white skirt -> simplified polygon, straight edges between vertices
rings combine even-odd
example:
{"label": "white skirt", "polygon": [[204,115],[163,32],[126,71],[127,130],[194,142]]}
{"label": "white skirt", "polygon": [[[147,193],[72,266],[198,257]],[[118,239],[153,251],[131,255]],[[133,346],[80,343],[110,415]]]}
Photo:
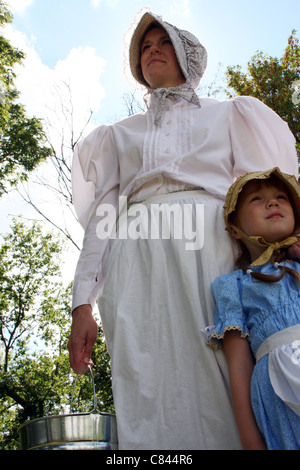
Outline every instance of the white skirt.
{"label": "white skirt", "polygon": [[[98,303],[112,366],[113,393],[118,426],[119,449],[177,450],[208,449],[242,449],[232,409],[226,360],[222,351],[214,351],[205,344],[206,339],[201,330],[213,323],[215,307],[210,284],[219,275],[233,271],[234,249],[229,235],[225,232],[223,218],[223,201],[217,199],[203,190],[179,192],[152,198],[142,204],[131,206],[121,221],[117,238],[113,243],[105,284]],[[164,215],[158,220],[158,207]],[[175,219],[169,218],[170,213],[175,214]]]}

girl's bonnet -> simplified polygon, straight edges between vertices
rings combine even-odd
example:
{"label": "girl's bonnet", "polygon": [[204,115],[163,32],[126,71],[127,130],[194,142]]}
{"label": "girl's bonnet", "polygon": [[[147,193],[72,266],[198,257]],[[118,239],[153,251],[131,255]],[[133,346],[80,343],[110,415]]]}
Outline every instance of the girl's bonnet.
{"label": "girl's bonnet", "polygon": [[264,180],[274,176],[278,178],[285,185],[294,211],[295,221],[295,230],[300,229],[300,186],[294,175],[290,175],[282,172],[276,167],[270,170],[251,172],[237,178],[228,191],[225,199],[224,210],[225,229],[229,232],[237,232],[244,238],[246,238],[255,244],[266,248],[262,255],[250,265],[253,266],[259,266],[269,261],[273,253],[283,248],[287,248],[298,241],[297,236],[291,236],[280,242],[275,242],[271,243],[266,241],[260,236],[250,236],[243,231],[237,226],[233,222],[232,216],[235,211],[239,195],[246,184],[247,183],[252,180]]}

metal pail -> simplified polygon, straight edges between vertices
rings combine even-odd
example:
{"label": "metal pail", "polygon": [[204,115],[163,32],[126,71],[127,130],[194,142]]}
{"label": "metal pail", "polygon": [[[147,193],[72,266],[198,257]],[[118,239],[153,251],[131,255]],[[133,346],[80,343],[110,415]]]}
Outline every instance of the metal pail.
{"label": "metal pail", "polygon": [[[33,420],[22,425],[19,430],[22,450],[118,450],[117,428],[115,415],[98,411],[92,372],[91,367],[90,369],[93,384],[94,400],[94,409],[89,413],[73,413],[62,415],[51,416]],[[73,397],[72,396],[71,407],[72,408]],[[74,389],[76,385],[75,380]]]}
{"label": "metal pail", "polygon": [[23,450],[35,449],[42,450],[116,450],[118,446],[116,423],[115,416],[103,413],[74,413],[76,414],[51,416],[46,418],[36,419],[24,424],[19,430],[20,434],[21,444]]}

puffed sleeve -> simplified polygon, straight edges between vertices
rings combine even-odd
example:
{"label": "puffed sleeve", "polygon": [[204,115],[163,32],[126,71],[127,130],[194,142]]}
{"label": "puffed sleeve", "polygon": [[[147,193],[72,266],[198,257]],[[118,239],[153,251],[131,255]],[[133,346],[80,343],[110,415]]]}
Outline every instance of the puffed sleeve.
{"label": "puffed sleeve", "polygon": [[233,330],[239,330],[243,338],[249,337],[249,331],[246,322],[241,301],[241,296],[238,272],[233,272],[235,273],[222,275],[215,280],[212,285],[212,290],[216,305],[215,322],[213,330],[208,339],[209,346],[216,349],[222,347],[222,340],[226,331]]}
{"label": "puffed sleeve", "polygon": [[99,294],[104,279],[106,262],[109,254],[110,238],[108,234],[106,238],[97,236],[97,226],[99,219],[97,212],[98,207],[105,204],[116,213],[119,190],[119,165],[112,132],[110,126],[100,126],[75,147],[72,168],[72,182],[73,202],[78,219],[85,231],[82,250],[77,264],[74,281],[72,310],[80,305],[89,304],[93,307]]}
{"label": "puffed sleeve", "polygon": [[272,110],[256,98],[241,96],[230,100],[231,109],[230,118],[230,130],[234,163],[234,177],[237,177],[248,172],[270,169],[274,167],[279,167],[284,173],[293,174],[298,178],[298,161],[295,143],[295,139],[287,124]]}

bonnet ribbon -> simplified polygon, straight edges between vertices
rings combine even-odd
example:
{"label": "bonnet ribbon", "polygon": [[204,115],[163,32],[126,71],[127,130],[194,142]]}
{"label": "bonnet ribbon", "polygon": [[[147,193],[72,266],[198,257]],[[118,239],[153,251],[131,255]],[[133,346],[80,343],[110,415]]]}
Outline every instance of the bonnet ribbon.
{"label": "bonnet ribbon", "polygon": [[189,102],[194,104],[199,107],[201,107],[199,98],[192,87],[185,83],[177,87],[163,88],[155,89],[153,90],[149,89],[149,93],[159,98],[158,110],[157,111],[154,122],[155,125],[160,126],[163,112],[166,105],[166,101],[167,97],[172,97],[176,99],[182,98]]}
{"label": "bonnet ribbon", "polygon": [[263,237],[257,236],[249,236],[242,230],[238,227],[232,224],[231,227],[234,231],[254,244],[261,247],[265,247],[267,249],[249,266],[259,266],[264,264],[268,262],[271,258],[274,252],[278,251],[283,248],[287,248],[299,241],[298,236],[291,236],[281,241],[277,242],[268,242],[263,239]]}
{"label": "bonnet ribbon", "polygon": [[259,258],[252,263],[251,266],[259,266],[264,264],[268,262],[274,253],[282,248],[287,248],[289,247],[298,241],[298,238],[294,236],[291,236],[279,242],[275,242],[271,243],[267,242],[261,237],[249,237],[249,240],[255,244],[262,247],[266,247],[266,249]]}

